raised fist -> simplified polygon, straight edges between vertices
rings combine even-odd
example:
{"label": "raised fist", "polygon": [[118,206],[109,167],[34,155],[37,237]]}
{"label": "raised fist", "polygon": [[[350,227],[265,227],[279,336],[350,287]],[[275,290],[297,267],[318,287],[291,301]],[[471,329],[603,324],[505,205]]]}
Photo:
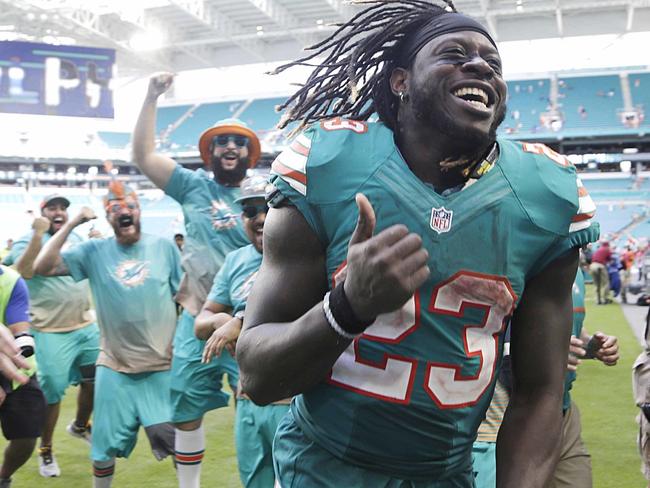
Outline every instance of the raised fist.
{"label": "raised fist", "polygon": [[172,84],[174,78],[174,74],[167,72],[160,72],[152,75],[149,81],[148,91],[147,96],[150,98],[157,98],[168,90]]}
{"label": "raised fist", "polygon": [[40,216],[35,218],[32,224],[32,229],[38,234],[42,235],[46,233],[49,229],[51,224],[49,220],[50,219]]}

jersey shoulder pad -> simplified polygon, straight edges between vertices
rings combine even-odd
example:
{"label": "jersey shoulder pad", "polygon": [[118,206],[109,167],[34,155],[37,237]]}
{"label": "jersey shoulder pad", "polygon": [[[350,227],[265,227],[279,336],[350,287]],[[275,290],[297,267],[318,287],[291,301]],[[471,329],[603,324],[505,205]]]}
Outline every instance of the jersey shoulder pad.
{"label": "jersey shoulder pad", "polygon": [[524,210],[536,226],[553,233],[563,236],[590,227],[596,208],[592,200],[577,174],[574,165],[564,156],[557,153],[545,145],[536,143],[524,143],[499,139],[499,145],[502,152],[503,170]]}
{"label": "jersey shoulder pad", "polygon": [[315,205],[341,202],[352,198],[365,181],[386,159],[396,149],[391,131],[382,124],[336,118],[322,121],[310,127],[293,140],[289,147],[278,156],[272,166],[272,172]]}

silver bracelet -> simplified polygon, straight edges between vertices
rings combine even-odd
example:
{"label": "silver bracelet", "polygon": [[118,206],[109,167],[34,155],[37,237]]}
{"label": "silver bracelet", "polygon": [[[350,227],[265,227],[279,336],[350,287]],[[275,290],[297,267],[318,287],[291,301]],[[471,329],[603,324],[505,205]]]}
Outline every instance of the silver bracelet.
{"label": "silver bracelet", "polygon": [[330,299],[330,292],[327,292],[324,297],[323,302],[323,310],[325,317],[327,321],[330,326],[337,334],[346,339],[353,340],[362,335],[362,333],[356,334],[352,334],[347,332],[338,324],[333,315],[330,308],[329,297]]}
{"label": "silver bracelet", "polygon": [[244,310],[240,310],[234,314],[234,318],[237,318],[243,321],[244,317]]}

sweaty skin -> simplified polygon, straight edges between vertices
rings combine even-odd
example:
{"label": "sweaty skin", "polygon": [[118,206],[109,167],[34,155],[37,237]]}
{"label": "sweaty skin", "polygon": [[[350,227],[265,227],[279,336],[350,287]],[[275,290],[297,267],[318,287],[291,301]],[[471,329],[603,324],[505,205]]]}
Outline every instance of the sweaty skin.
{"label": "sweaty skin", "polygon": [[[322,297],[328,289],[325,261],[326,251],[297,208],[287,206],[269,211],[265,228],[264,260],[247,306],[244,326],[236,348],[243,389],[256,403],[265,404],[304,392],[326,378],[334,363],[350,343],[329,326],[322,309]],[[398,99],[403,92],[409,102],[400,102],[395,137],[398,146],[412,172],[439,191],[465,182],[462,167],[449,161],[472,161],[489,150],[495,139],[494,134],[505,113],[506,89],[498,53],[485,37],[476,32],[460,32],[441,36],[429,42],[417,55],[412,68],[395,70],[390,80],[393,93]],[[512,320],[514,393],[499,435],[497,465],[498,487],[503,488],[520,487],[523,479],[529,488],[542,488],[554,470],[560,433],[563,382],[572,320],[571,289],[578,262],[578,250],[573,250],[549,265],[528,282]],[[366,197],[358,195],[359,220],[348,249],[345,294],[358,318],[364,320],[399,309],[429,275],[421,238],[398,224],[374,235],[375,215]],[[486,109],[478,109],[452,95],[456,88],[467,84],[482,88],[490,96]]]}

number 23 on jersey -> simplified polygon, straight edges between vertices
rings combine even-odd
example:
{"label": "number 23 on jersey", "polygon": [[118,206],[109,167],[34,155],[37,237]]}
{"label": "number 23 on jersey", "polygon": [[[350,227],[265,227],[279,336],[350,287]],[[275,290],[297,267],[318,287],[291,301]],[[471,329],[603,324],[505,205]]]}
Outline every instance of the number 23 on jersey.
{"label": "number 23 on jersey", "polygon": [[[399,311],[380,315],[361,337],[354,340],[333,366],[328,382],[364,395],[399,404],[409,404],[414,387],[422,387],[437,406],[442,409],[468,407],[475,404],[493,381],[499,352],[498,339],[514,309],[516,297],[507,278],[466,271],[460,271],[434,288],[427,307],[427,312],[433,316],[444,315],[455,317],[462,323],[459,340],[463,341],[466,358],[479,357],[478,371],[473,376],[462,376],[462,364],[452,364],[436,361],[436,344],[429,345],[430,357],[426,362],[386,352],[380,362],[367,360],[361,355],[360,344],[364,341],[372,341],[387,344],[398,344],[421,326],[421,305],[420,289]],[[465,311],[469,306],[483,310],[483,319],[481,323],[469,324],[462,322]],[[415,374],[418,367],[426,367],[424,385],[415,385]]]}

